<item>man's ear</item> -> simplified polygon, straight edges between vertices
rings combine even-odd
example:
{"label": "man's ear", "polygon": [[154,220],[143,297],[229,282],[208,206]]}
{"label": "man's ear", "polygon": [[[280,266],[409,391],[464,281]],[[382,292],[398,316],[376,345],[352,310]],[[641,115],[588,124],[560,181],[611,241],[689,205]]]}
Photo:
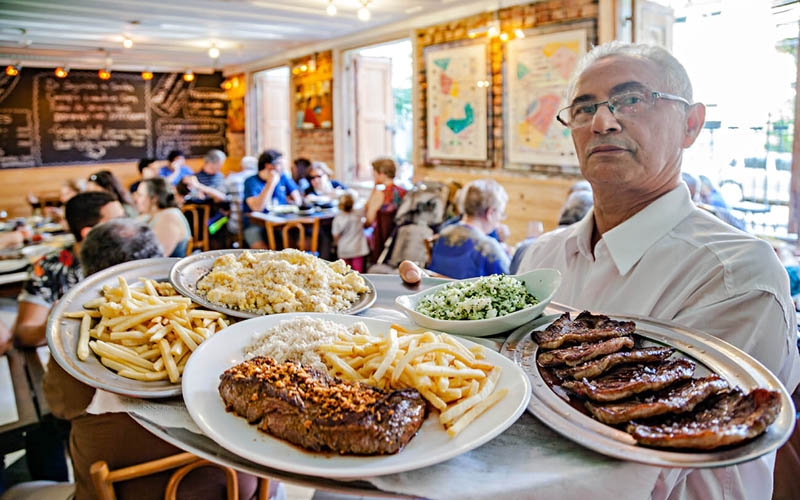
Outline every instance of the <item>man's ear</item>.
{"label": "man's ear", "polygon": [[690,147],[695,141],[703,127],[705,120],[705,114],[706,110],[704,104],[700,103],[695,103],[688,107],[686,111],[685,123],[686,127],[682,147],[686,148]]}
{"label": "man's ear", "polygon": [[85,226],[87,227],[83,227],[80,231],[81,239],[81,241],[85,239],[87,235],[90,231],[93,228],[90,226]]}

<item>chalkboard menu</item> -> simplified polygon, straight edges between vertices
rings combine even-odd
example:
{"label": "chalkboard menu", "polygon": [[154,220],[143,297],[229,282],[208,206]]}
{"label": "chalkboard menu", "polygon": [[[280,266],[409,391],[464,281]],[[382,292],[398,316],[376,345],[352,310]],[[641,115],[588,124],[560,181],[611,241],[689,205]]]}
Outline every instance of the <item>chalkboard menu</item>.
{"label": "chalkboard menu", "polygon": [[57,78],[52,71],[41,69],[23,69],[18,76],[0,76],[0,168],[8,168],[81,163],[96,161],[128,161],[146,157],[165,158],[170,150],[180,149],[188,156],[200,156],[212,148],[226,150],[227,99],[220,87],[222,74],[197,75],[193,82],[185,82],[180,73],[156,73],[152,80],[144,81],[138,73],[113,72],[110,80],[100,80],[95,72],[73,71],[65,78]]}

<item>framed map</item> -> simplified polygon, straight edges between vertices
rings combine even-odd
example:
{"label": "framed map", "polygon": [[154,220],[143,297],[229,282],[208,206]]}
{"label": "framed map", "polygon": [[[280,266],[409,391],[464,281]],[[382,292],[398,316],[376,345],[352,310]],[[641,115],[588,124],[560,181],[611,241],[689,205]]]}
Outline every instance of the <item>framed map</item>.
{"label": "framed map", "polygon": [[566,106],[566,94],[569,80],[577,63],[586,51],[587,43],[587,32],[584,28],[555,33],[538,35],[513,40],[507,43],[507,60],[505,81],[507,86],[506,137],[507,158],[510,163],[578,166],[569,130],[556,121],[555,117],[559,109]]}
{"label": "framed map", "polygon": [[427,89],[427,143],[429,159],[487,160],[487,121],[488,107],[487,44],[482,43],[446,48],[439,46],[428,47],[425,51],[425,60]]}

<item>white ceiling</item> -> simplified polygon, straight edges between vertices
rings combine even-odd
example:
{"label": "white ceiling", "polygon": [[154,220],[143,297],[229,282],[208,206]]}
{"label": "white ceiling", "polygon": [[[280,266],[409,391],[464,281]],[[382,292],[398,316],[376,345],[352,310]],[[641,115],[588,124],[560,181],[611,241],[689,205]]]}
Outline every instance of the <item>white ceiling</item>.
{"label": "white ceiling", "polygon": [[[148,68],[154,71],[182,71],[189,68],[201,72],[243,65],[276,56],[301,46],[352,35],[369,30],[469,4],[475,9],[492,10],[513,2],[464,0],[370,0],[369,7],[373,17],[366,23],[355,17],[361,0],[334,0],[339,13],[332,17],[325,13],[329,0],[0,0],[0,64],[5,65],[20,61],[25,66],[53,67],[67,65],[74,69],[98,69],[110,59],[112,69],[138,71]],[[222,51],[216,62],[207,55],[212,42]],[[133,48],[125,49],[121,44],[125,35],[133,41]]]}

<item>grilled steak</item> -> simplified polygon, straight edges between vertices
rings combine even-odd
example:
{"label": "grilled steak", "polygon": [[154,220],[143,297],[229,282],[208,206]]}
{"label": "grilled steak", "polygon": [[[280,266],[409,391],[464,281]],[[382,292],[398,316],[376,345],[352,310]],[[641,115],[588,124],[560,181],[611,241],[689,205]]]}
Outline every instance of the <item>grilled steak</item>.
{"label": "grilled steak", "polygon": [[621,351],[604,356],[573,367],[557,369],[555,371],[556,375],[562,379],[571,379],[580,380],[584,378],[596,378],[616,366],[625,364],[642,363],[652,363],[662,361],[668,358],[674,353],[674,349],[665,347],[649,347],[627,351]]}
{"label": "grilled steak", "polygon": [[540,365],[545,367],[562,365],[575,366],[604,355],[616,352],[624,348],[630,348],[634,346],[633,338],[628,336],[615,338],[593,343],[585,343],[570,347],[548,351],[540,353],[537,360]]}
{"label": "grilled steak", "polygon": [[739,443],[760,435],[776,419],[780,409],[780,393],[758,388],[746,395],[737,389],[715,399],[693,414],[669,417],[654,425],[644,425],[633,422],[626,429],[641,445],[671,448],[687,448],[708,450]]}
{"label": "grilled steak", "polygon": [[229,411],[233,411],[261,430],[313,451],[331,450],[343,454],[371,455],[396,453],[408,443],[423,423],[426,413],[426,403],[417,390],[386,391],[359,383],[350,383],[291,361],[279,364],[269,357],[257,357],[226,370],[220,377],[219,392]]}
{"label": "grilled steak", "polygon": [[595,380],[566,381],[561,384],[563,388],[594,401],[605,402],[617,401],[642,392],[659,390],[681,380],[689,379],[692,375],[695,366],[693,362],[683,359],[668,361],[655,365],[636,365],[619,368]]}
{"label": "grilled steak", "polygon": [[696,406],[711,396],[728,388],[727,382],[715,374],[699,379],[693,379],[662,392],[621,402],[599,405],[586,401],[585,406],[595,418],[604,423],[612,425],[639,419],[653,417],[669,413],[683,413],[692,411]]}
{"label": "grilled steak", "polygon": [[634,334],[635,323],[631,321],[620,321],[612,320],[606,315],[594,315],[587,311],[583,311],[572,321],[568,312],[564,314],[543,331],[533,333],[540,348],[553,349],[565,345],[589,342]]}

